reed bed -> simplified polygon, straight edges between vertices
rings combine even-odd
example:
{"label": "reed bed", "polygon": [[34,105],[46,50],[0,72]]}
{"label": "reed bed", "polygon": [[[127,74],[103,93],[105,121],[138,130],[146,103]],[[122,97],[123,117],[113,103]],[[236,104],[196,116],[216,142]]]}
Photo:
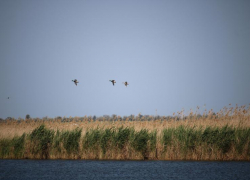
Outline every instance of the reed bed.
{"label": "reed bed", "polygon": [[31,119],[8,119],[0,121],[0,158],[31,159],[92,159],[125,160],[225,160],[250,160],[250,110],[245,106],[237,107],[233,108],[225,108],[217,114],[211,110],[207,113],[200,115],[197,111],[191,113],[187,116],[183,116],[183,112],[178,112],[172,116],[165,117],[163,116],[142,116],[142,115],[122,117],[114,115],[111,117],[75,117],[63,118],[59,117],[55,118]]}
{"label": "reed bed", "polygon": [[99,129],[101,128],[91,129],[87,130],[82,136],[82,129],[78,128],[70,131],[56,131],[46,128],[44,124],[35,129],[29,134],[23,134],[22,136],[11,138],[5,138],[0,140],[0,158],[29,159],[97,159],[120,160],[209,160],[250,160],[250,128],[231,127],[231,126],[198,128],[193,127],[179,126],[175,128],[164,129],[158,136],[156,130],[152,131],[145,129],[137,131],[133,128],[126,127]]}

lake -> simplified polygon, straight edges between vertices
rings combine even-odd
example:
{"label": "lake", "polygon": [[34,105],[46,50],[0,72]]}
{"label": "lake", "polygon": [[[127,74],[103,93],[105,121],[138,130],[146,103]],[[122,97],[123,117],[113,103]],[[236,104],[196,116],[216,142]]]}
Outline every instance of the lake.
{"label": "lake", "polygon": [[105,161],[83,160],[0,160],[0,179],[23,179],[27,180],[42,179],[138,179],[136,180],[143,179],[143,180],[150,179],[196,179],[223,179],[227,180],[238,179],[250,179],[250,162],[234,161],[218,161],[145,161]]}

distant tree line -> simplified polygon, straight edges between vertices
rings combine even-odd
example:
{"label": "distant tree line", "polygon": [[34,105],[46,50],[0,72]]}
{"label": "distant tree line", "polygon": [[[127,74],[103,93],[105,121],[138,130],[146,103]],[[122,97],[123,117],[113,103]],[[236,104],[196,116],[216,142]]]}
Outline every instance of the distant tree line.
{"label": "distant tree line", "polygon": [[[173,120],[173,119],[178,121],[180,120],[193,119],[207,118],[209,115],[200,115],[202,114],[183,116],[179,115],[167,116],[162,116],[158,115],[156,116],[148,115],[144,115],[140,114],[136,115],[136,116],[132,114],[128,116],[121,116],[114,114],[110,116],[111,115],[106,115],[100,116],[98,117],[94,115],[94,116],[74,117],[64,117],[58,116],[54,118],[45,117],[41,118],[31,118],[31,117],[28,113],[25,117],[25,119],[20,118],[16,119],[11,117],[7,117],[5,120],[6,121],[16,120],[19,121],[28,120],[39,121],[43,120],[44,121],[52,121],[69,122],[76,121],[74,122],[89,121],[150,121],[159,120],[164,121]],[[213,113],[209,116],[213,116],[213,118],[218,118],[218,115],[214,113]],[[3,121],[4,121],[4,119],[0,118],[0,122]]]}

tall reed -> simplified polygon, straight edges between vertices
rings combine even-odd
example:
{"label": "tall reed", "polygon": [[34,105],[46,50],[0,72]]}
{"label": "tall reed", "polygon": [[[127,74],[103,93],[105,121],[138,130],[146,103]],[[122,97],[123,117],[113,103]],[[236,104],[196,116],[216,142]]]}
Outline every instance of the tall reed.
{"label": "tall reed", "polygon": [[144,129],[137,131],[133,128],[126,127],[112,128],[101,128],[89,129],[83,134],[81,128],[76,128],[71,131],[57,131],[51,130],[42,125],[35,129],[29,134],[23,134],[22,136],[11,138],[5,138],[0,140],[0,158],[21,158],[56,159],[60,158],[67,159],[140,159],[144,160],[149,159],[172,160],[250,160],[250,128],[234,127],[230,126],[216,127],[191,127],[182,125],[177,127],[166,128],[159,132],[157,130],[151,131]]}
{"label": "tall reed", "polygon": [[103,129],[124,127],[133,128],[137,131],[142,129],[146,129],[150,131],[156,130],[159,132],[167,128],[175,128],[181,125],[191,127],[198,127],[202,126],[203,128],[208,127],[222,127],[226,125],[236,127],[250,127],[250,107],[244,106],[240,106],[236,105],[235,107],[225,107],[221,110],[219,112],[215,113],[212,109],[207,112],[206,108],[202,114],[200,106],[195,110],[191,110],[185,113],[184,108],[182,111],[175,113],[171,116],[156,116],[144,115],[138,114],[137,116],[133,115],[123,117],[114,115],[112,116],[102,116],[98,117],[94,116],[74,117],[60,117],[50,118],[46,117],[42,118],[32,118],[24,120],[20,118],[16,119],[12,118],[7,118],[3,121],[0,117],[0,139],[12,137],[20,136],[24,133],[29,134],[36,128],[43,124],[48,128],[55,131],[60,130],[70,131],[78,127],[82,129],[82,133],[85,133],[88,129],[103,128]]}
{"label": "tall reed", "polygon": [[41,125],[41,126],[37,128],[33,131],[32,132],[29,136],[30,142],[30,150],[32,155],[33,153],[34,157],[40,156],[41,159],[48,159],[50,154],[49,152],[52,145],[53,140],[54,136],[54,131],[49,129],[45,128],[45,125]]}

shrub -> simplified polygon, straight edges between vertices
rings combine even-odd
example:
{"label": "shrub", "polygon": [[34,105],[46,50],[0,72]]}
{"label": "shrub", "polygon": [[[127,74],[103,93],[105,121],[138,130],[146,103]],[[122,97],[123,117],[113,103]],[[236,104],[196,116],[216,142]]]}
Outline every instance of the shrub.
{"label": "shrub", "polygon": [[30,119],[30,115],[28,113],[25,118],[28,119]]}

